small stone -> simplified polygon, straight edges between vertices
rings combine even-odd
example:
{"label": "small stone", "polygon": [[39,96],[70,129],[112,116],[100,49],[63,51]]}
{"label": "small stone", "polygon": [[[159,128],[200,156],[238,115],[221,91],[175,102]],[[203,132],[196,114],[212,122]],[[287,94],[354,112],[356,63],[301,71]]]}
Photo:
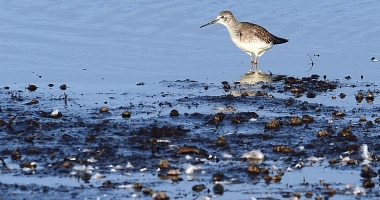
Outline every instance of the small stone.
{"label": "small stone", "polygon": [[350,127],[347,127],[345,128],[340,131],[339,131],[338,135],[344,137],[348,137],[352,135],[352,132]]}
{"label": "small stone", "polygon": [[273,147],[273,151],[275,152],[288,153],[293,153],[294,151],[294,149],[292,148],[287,147],[283,145],[281,145]]}
{"label": "small stone", "polygon": [[320,130],[317,132],[317,136],[319,137],[323,137],[328,135],[328,132],[325,130]]}
{"label": "small stone", "polygon": [[104,181],[102,185],[104,186],[102,187],[109,188],[113,188],[114,186],[114,184],[109,180],[105,180],[107,181]]}
{"label": "small stone", "polygon": [[375,123],[380,123],[380,118],[376,118],[375,121]]}
{"label": "small stone", "polygon": [[224,178],[224,174],[222,173],[215,173],[217,174],[213,174],[212,177],[212,181],[222,181]]}
{"label": "small stone", "polygon": [[368,188],[373,188],[375,185],[374,181],[373,181],[370,179],[365,179],[363,182],[363,187]]}
{"label": "small stone", "polygon": [[372,92],[368,92],[365,97],[367,102],[369,103],[374,101],[374,94]]}
{"label": "small stone", "polygon": [[294,126],[298,126],[303,124],[303,120],[299,117],[291,117],[290,120],[290,125]]}
{"label": "small stone", "polygon": [[175,169],[171,169],[173,170],[169,170],[167,173],[168,176],[177,176],[181,174],[180,171],[181,170]]}
{"label": "small stone", "polygon": [[154,193],[154,191],[150,188],[146,188],[143,190],[143,194],[148,195],[153,195]]}
{"label": "small stone", "polygon": [[19,151],[15,150],[14,150],[11,155],[11,159],[14,160],[20,159],[22,157]]}
{"label": "small stone", "polygon": [[243,122],[243,118],[242,120],[241,116],[233,116],[231,120],[231,122],[235,124],[239,124]]}
{"label": "small stone", "polygon": [[281,177],[280,175],[275,175],[273,178],[273,182],[280,182],[282,178]]}
{"label": "small stone", "polygon": [[345,113],[341,111],[335,111],[335,109],[332,113],[333,116],[338,117],[344,117],[345,115]]}
{"label": "small stone", "polygon": [[305,196],[307,198],[312,198],[313,194],[312,191],[306,191]]}
{"label": "small stone", "polygon": [[279,121],[275,119],[270,120],[265,126],[265,129],[278,129],[279,127]]}
{"label": "small stone", "polygon": [[363,166],[361,172],[360,176],[364,178],[370,178],[377,177],[378,175],[373,169],[367,166]]}
{"label": "small stone", "polygon": [[305,123],[310,123],[314,122],[314,118],[308,115],[303,115],[302,117],[302,121]]}
{"label": "small stone", "polygon": [[104,106],[100,108],[100,112],[108,112],[108,108]]}
{"label": "small stone", "polygon": [[125,112],[122,112],[122,118],[130,118],[131,117],[131,113],[127,111],[123,111]]}
{"label": "small stone", "polygon": [[260,173],[260,169],[256,164],[253,163],[249,164],[249,165],[247,169],[248,172],[257,174]]}
{"label": "small stone", "polygon": [[133,188],[137,190],[141,190],[143,186],[142,185],[142,184],[138,182],[134,184],[133,187]]}
{"label": "small stone", "polygon": [[196,192],[200,192],[205,189],[206,189],[206,186],[203,184],[197,184],[199,185],[194,185],[192,188],[192,190]]}
{"label": "small stone", "polygon": [[222,195],[224,193],[224,189],[223,185],[219,184],[216,184],[213,188],[213,192],[217,195]]}
{"label": "small stone", "polygon": [[264,181],[268,183],[272,181],[272,177],[268,175],[265,175],[264,177]]}
{"label": "small stone", "polygon": [[39,103],[38,100],[34,99],[30,101],[30,104],[38,104]]}
{"label": "small stone", "polygon": [[62,84],[62,86],[61,84],[59,88],[62,90],[66,90],[67,88],[66,84]]}
{"label": "small stone", "polygon": [[34,91],[37,90],[37,86],[35,85],[30,85],[26,88],[30,91]]}
{"label": "small stone", "polygon": [[356,101],[359,103],[361,103],[364,98],[364,95],[361,93],[357,93],[355,96]]}
{"label": "small stone", "polygon": [[92,135],[88,135],[85,137],[85,141],[88,142],[95,141],[96,140],[96,136]]}
{"label": "small stone", "polygon": [[153,199],[156,200],[169,200],[169,197],[163,192],[157,192],[159,193],[155,193],[153,196]]}
{"label": "small stone", "polygon": [[71,163],[68,161],[66,161],[61,165],[66,168],[70,168],[71,167]]}
{"label": "small stone", "polygon": [[216,145],[220,147],[227,146],[227,141],[224,136],[219,136],[221,137],[218,137],[215,143]]}
{"label": "small stone", "polygon": [[160,160],[158,165],[159,165],[160,168],[166,169],[170,167],[170,164],[168,160]]}
{"label": "small stone", "polygon": [[83,173],[81,176],[81,178],[84,182],[88,182],[91,178],[91,174],[87,173]]}
{"label": "small stone", "polygon": [[178,110],[173,109],[172,111],[171,109],[170,116],[171,117],[175,117],[179,116],[179,114]]}

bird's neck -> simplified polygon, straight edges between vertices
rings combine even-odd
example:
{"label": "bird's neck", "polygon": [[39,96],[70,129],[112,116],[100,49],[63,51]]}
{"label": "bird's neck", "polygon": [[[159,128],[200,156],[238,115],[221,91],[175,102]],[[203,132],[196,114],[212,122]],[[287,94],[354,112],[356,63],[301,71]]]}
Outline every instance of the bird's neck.
{"label": "bird's neck", "polygon": [[227,28],[229,33],[231,37],[240,37],[240,28],[241,24],[235,20],[230,21],[228,24],[225,24],[226,28]]}

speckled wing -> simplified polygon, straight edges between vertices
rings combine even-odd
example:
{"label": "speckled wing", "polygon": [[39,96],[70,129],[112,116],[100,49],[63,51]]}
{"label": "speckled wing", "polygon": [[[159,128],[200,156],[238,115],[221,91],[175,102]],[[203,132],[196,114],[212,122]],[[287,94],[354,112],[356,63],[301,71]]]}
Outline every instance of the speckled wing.
{"label": "speckled wing", "polygon": [[[260,42],[257,40],[260,40],[265,42],[268,44],[272,42],[271,38],[271,34],[264,28],[258,25],[246,22],[242,22],[242,26],[240,30],[240,40],[243,42],[250,42],[248,43],[255,42]],[[245,27],[250,27],[248,28],[243,28]]]}

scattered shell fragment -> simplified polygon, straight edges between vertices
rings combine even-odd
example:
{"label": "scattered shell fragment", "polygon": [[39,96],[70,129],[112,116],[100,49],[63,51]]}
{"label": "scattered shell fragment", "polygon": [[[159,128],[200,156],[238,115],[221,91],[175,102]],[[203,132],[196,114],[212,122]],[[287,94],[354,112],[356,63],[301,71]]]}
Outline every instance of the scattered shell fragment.
{"label": "scattered shell fragment", "polygon": [[264,160],[265,157],[263,153],[259,150],[252,150],[252,151],[245,153],[240,157],[243,158],[257,160]]}
{"label": "scattered shell fragment", "polygon": [[53,110],[55,111],[51,112],[50,117],[55,118],[57,118],[62,117],[62,113],[58,110]]}
{"label": "scattered shell fragment", "polygon": [[201,170],[201,167],[189,164],[185,164],[184,167],[185,173],[188,174],[192,174],[196,171]]}

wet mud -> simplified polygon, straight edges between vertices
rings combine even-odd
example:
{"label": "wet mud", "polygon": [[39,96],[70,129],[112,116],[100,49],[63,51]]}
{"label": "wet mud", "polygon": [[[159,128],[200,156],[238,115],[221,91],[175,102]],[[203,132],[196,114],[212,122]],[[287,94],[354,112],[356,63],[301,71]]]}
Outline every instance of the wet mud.
{"label": "wet mud", "polygon": [[[60,94],[52,95],[37,86],[29,86],[24,90],[15,90],[6,86],[0,90],[0,138],[0,191],[2,199],[49,199],[53,198],[62,199],[129,199],[133,198],[148,199],[205,199],[209,198],[230,199],[275,199],[292,198],[296,199],[355,198],[371,199],[379,196],[378,162],[380,149],[378,108],[375,104],[377,92],[376,85],[359,81],[353,83],[348,80],[329,80],[315,75],[311,77],[298,78],[283,76],[271,76],[272,82],[246,83],[242,82],[202,83],[190,80],[164,81],[156,84],[156,93],[136,93],[106,94],[112,99],[116,97],[117,104],[86,104],[85,98],[72,95],[67,91],[76,89],[66,88]],[[333,102],[344,99],[349,103],[340,106],[325,100]],[[149,84],[140,85],[142,92]]]}

